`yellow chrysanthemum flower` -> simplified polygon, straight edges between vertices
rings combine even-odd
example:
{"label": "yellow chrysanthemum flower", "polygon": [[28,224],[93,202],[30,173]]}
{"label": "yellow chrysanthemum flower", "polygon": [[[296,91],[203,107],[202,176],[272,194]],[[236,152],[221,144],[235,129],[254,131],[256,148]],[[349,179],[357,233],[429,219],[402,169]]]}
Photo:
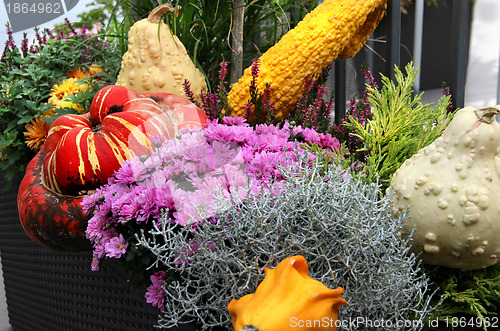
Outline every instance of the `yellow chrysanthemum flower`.
{"label": "yellow chrysanthemum flower", "polygon": [[26,143],[29,148],[35,151],[39,151],[45,142],[50,126],[50,124],[41,118],[35,118],[28,124],[25,127],[27,131],[23,133],[26,138]]}
{"label": "yellow chrysanthemum flower", "polygon": [[54,107],[49,110],[41,114],[41,116],[45,117],[49,117],[55,114],[56,113],[55,110],[56,108]]}
{"label": "yellow chrysanthemum flower", "polygon": [[[74,78],[68,78],[59,84],[55,84],[50,94],[49,103],[51,99],[54,100],[63,100],[66,96],[71,94],[75,94],[79,91],[81,91],[81,84],[77,83],[78,79]],[[83,91],[86,89],[84,87]],[[82,84],[85,85],[87,84]]]}
{"label": "yellow chrysanthemum flower", "polygon": [[75,78],[81,80],[82,80],[86,77],[91,77],[101,72],[102,70],[99,65],[95,64],[93,64],[89,69],[88,71],[85,71],[80,68],[76,68],[67,73],[67,77],[70,78]]}
{"label": "yellow chrysanthemum flower", "polygon": [[88,71],[85,71],[80,68],[75,68],[67,73],[68,78],[53,87],[47,102],[53,106],[49,111],[45,112],[42,116],[50,116],[56,113],[56,110],[63,107],[72,108],[79,113],[85,112],[85,110],[81,105],[72,103],[68,97],[70,95],[75,95],[79,92],[84,92],[89,88],[89,84],[80,82],[87,77],[93,77],[98,80],[97,74],[103,70],[96,64],[93,64]]}
{"label": "yellow chrysanthemum flower", "polygon": [[96,79],[100,79],[99,78],[97,74],[102,72],[102,70],[100,66],[96,64],[93,64],[89,69],[90,76],[96,76]]}
{"label": "yellow chrysanthemum flower", "polygon": [[90,86],[87,84],[79,84],[77,78],[68,78],[59,84],[55,84],[49,97],[48,102],[53,105],[53,108],[49,111],[53,113],[56,109],[63,107],[67,107],[75,109],[78,112],[85,112],[82,106],[78,104],[73,104],[67,97],[70,95],[75,95],[79,92],[84,92]]}
{"label": "yellow chrysanthemum flower", "polygon": [[72,102],[69,98],[66,98],[62,100],[53,100],[52,105],[54,106],[53,109],[66,108],[70,108],[74,109],[77,113],[84,113],[85,111],[83,107],[79,104],[76,104]]}

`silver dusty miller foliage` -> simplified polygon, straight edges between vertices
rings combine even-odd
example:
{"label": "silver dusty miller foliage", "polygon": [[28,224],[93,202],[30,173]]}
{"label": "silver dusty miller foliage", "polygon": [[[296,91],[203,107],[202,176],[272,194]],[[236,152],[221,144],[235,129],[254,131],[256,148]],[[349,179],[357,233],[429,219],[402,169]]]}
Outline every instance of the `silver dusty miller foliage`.
{"label": "silver dusty miller foliage", "polygon": [[[157,327],[171,327],[180,322],[194,322],[204,329],[215,327],[233,329],[227,307],[231,300],[254,292],[264,277],[263,267],[274,268],[282,260],[293,255],[303,255],[308,262],[310,275],[331,288],[342,287],[347,304],[340,309],[338,330],[418,330],[423,328],[425,318],[432,309],[429,305],[431,295],[427,292],[429,280],[422,271],[417,258],[409,250],[408,241],[401,239],[398,233],[406,218],[392,219],[390,215],[390,197],[380,197],[379,186],[353,177],[339,166],[331,164],[326,168],[317,162],[305,170],[286,168],[286,188],[276,195],[263,192],[231,207],[205,223],[180,228],[166,221],[148,233],[136,236],[141,245],[149,249],[157,258],[156,264],[168,270],[179,270],[181,277],[165,285],[167,296],[164,312],[160,315]],[[220,197],[216,202],[227,209],[227,201]]]}

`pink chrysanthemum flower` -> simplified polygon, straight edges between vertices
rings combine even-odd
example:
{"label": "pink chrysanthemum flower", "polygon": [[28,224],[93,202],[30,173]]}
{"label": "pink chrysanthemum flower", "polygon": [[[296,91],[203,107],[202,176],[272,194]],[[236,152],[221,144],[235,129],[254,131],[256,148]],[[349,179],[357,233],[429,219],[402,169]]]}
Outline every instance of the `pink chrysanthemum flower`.
{"label": "pink chrysanthemum flower", "polygon": [[165,280],[167,275],[164,271],[159,271],[154,273],[150,278],[152,284],[148,287],[145,296],[146,302],[151,304],[159,308],[163,313],[164,307],[164,302],[166,294],[163,288],[165,284]]}
{"label": "pink chrysanthemum flower", "polygon": [[128,243],[124,238],[122,234],[119,234],[119,235],[110,239],[105,245],[105,252],[107,257],[119,258],[125,253],[128,246]]}

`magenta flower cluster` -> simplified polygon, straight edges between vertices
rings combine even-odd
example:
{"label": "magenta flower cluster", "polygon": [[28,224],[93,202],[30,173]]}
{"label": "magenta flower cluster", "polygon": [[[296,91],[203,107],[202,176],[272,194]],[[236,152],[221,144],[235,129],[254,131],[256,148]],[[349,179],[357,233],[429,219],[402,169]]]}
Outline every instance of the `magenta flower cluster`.
{"label": "magenta flower cluster", "polygon": [[[91,215],[86,234],[94,246],[92,269],[98,271],[100,260],[106,258],[120,259],[125,255],[135,237],[129,234],[129,228],[149,230],[164,216],[181,226],[212,217],[221,211],[219,206],[215,206],[215,195],[232,198],[233,203],[239,203],[250,194],[255,194],[265,190],[278,190],[284,185],[279,183],[283,178],[279,165],[293,165],[298,158],[297,153],[309,153],[310,159],[315,158],[301,143],[314,143],[335,155],[340,147],[339,141],[328,134],[321,134],[312,129],[297,126],[292,128],[286,121],[282,127],[262,124],[252,128],[242,117],[224,117],[221,121],[215,120],[209,121],[204,128],[181,129],[179,138],[158,143],[151,155],[139,157],[123,162],[121,168],[109,179],[107,184],[97,189],[95,193],[84,198],[82,204],[85,212]],[[300,138],[299,144],[294,138]]]}
{"label": "magenta flower cluster", "polygon": [[129,238],[123,237],[124,225],[134,224],[144,228],[151,227],[167,212],[169,218],[182,225],[197,221],[216,212],[210,204],[213,200],[214,192],[228,195],[233,192],[245,197],[246,192],[238,189],[247,185],[247,178],[245,174],[242,160],[233,146],[222,141],[208,143],[201,128],[194,129],[182,129],[180,139],[164,141],[151,155],[124,161],[120,169],[109,179],[107,184],[97,189],[93,195],[85,197],[82,203],[86,213],[94,213],[88,224],[86,235],[94,244],[92,270],[98,270],[99,260],[103,258],[121,258],[126,252]]}
{"label": "magenta flower cluster", "polygon": [[146,302],[151,304],[157,307],[162,311],[164,310],[164,302],[166,294],[163,288],[164,287],[167,275],[164,271],[159,271],[150,276],[151,284],[147,289],[145,296]]}

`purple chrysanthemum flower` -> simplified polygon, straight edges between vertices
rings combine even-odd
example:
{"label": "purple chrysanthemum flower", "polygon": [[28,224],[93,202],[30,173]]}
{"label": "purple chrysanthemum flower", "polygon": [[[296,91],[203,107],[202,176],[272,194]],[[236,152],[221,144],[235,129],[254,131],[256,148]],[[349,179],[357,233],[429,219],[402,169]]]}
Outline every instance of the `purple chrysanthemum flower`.
{"label": "purple chrysanthemum flower", "polygon": [[165,282],[167,275],[164,271],[159,271],[150,276],[151,284],[147,289],[145,296],[146,302],[151,304],[159,308],[163,313],[164,307],[164,302],[166,295],[164,288]]}
{"label": "purple chrysanthemum flower", "polygon": [[119,258],[125,253],[128,246],[128,243],[124,238],[122,234],[119,234],[119,235],[112,238],[106,243],[104,247],[106,256],[108,257]]}
{"label": "purple chrysanthemum flower", "polygon": [[139,182],[144,179],[145,175],[146,175],[147,167],[144,163],[139,161],[139,159],[135,158],[134,159],[126,160],[122,163],[120,169],[115,176],[118,181],[123,183],[130,184],[137,182]]}
{"label": "purple chrysanthemum flower", "polygon": [[250,125],[247,123],[245,118],[240,117],[236,116],[231,116],[233,117],[223,117],[222,119],[224,124],[226,124],[231,126],[235,126],[246,127]]}
{"label": "purple chrysanthemum flower", "polygon": [[[121,258],[125,252],[129,243],[123,239],[124,231],[129,231],[130,226],[124,226],[130,222],[135,222],[131,226],[147,230],[165,218],[181,226],[202,221],[221,212],[215,208],[227,208],[215,205],[215,194],[226,198],[233,203],[239,203],[250,195],[258,193],[262,190],[270,190],[276,194],[284,186],[280,183],[285,177],[278,169],[278,165],[293,166],[297,161],[300,154],[307,151],[302,142],[316,143],[328,152],[341,146],[336,139],[326,134],[320,134],[312,129],[295,126],[292,130],[287,122],[281,127],[273,125],[258,125],[254,128],[249,126],[243,118],[223,118],[220,124],[218,120],[209,121],[204,129],[198,128],[180,130],[177,140],[169,140],[157,145],[150,156],[138,157],[123,163],[121,168],[108,180],[108,184],[98,189],[95,195],[85,198],[83,204],[85,210],[93,215],[89,221],[87,236],[94,244],[94,254],[93,269],[98,268],[98,261],[103,258]],[[299,134],[302,138],[299,143],[292,138]],[[308,154],[309,159],[313,161],[313,154]]]}

